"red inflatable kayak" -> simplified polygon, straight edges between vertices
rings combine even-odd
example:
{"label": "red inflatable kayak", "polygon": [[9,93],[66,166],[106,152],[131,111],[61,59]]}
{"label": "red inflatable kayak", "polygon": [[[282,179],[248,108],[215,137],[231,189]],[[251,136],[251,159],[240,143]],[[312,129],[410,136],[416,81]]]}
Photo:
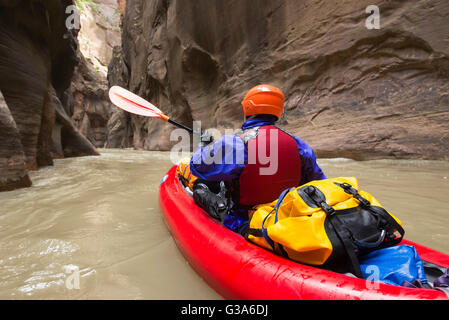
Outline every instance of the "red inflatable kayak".
{"label": "red inflatable kayak", "polygon": [[[173,167],[161,182],[159,199],[168,227],[180,250],[193,268],[213,289],[225,299],[242,300],[260,300],[325,299],[336,300],[359,299],[367,300],[394,299],[449,299],[443,291],[429,289],[416,289],[371,282],[321,269],[303,265],[276,255],[249,242],[242,237],[223,226],[211,218],[201,209],[195,205],[193,200],[180,183],[176,174],[176,167]],[[414,245],[422,259],[442,267],[449,267],[449,256],[442,253],[408,241],[402,243]]]}

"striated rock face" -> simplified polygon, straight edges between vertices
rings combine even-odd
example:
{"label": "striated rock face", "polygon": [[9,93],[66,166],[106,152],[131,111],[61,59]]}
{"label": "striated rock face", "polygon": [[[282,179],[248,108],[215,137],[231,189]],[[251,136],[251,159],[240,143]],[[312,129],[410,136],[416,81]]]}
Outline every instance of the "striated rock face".
{"label": "striated rock face", "polygon": [[107,71],[109,62],[112,57],[114,47],[120,44],[120,18],[121,14],[118,8],[117,0],[97,0],[93,1],[81,1],[77,3],[80,13],[81,28],[77,36],[80,46],[78,54],[79,65],[75,68],[73,81],[66,95],[64,103],[75,125],[80,131],[96,147],[104,147],[107,139],[107,124],[113,110],[112,105],[109,100],[108,93]]}
{"label": "striated rock face", "polygon": [[67,90],[64,103],[73,122],[78,130],[96,147],[103,148],[107,139],[107,123],[113,110],[108,95],[108,84],[106,78],[102,73],[95,69],[93,65],[85,59],[81,53],[78,53],[79,64],[75,69],[73,80],[69,89]]}
{"label": "striated rock face", "polygon": [[10,190],[16,187],[27,187],[31,186],[31,182],[27,173],[25,166],[25,156],[17,127],[13,117],[8,108],[2,94],[0,93],[0,162],[0,191]]}
{"label": "striated rock face", "polygon": [[[404,1],[352,0],[333,2],[318,0],[228,1],[212,0],[127,0],[123,27],[122,48],[115,51],[109,70],[109,85],[122,85],[151,101],[172,117],[188,125],[194,120],[201,120],[204,127],[238,127],[242,120],[241,101],[246,91],[256,84],[267,83],[279,86],[286,94],[286,111],[280,125],[310,143],[321,157],[346,157],[358,159],[388,158],[449,159],[449,2],[445,0]],[[117,109],[108,123],[108,146],[165,150],[170,148],[168,131],[174,128],[159,121],[126,115]],[[380,29],[369,30],[365,24],[367,18],[366,7],[377,4],[380,10]]]}
{"label": "striated rock face", "polygon": [[98,154],[93,145],[80,134],[71,121],[60,101],[71,82],[74,68],[77,62],[76,53],[77,44],[72,30],[68,30],[65,24],[67,16],[66,9],[73,2],[65,0],[25,1],[0,0],[0,88],[3,98],[0,103],[0,190],[10,190],[18,187],[29,186],[30,182],[26,172],[44,166],[52,165],[54,157],[66,157]]}

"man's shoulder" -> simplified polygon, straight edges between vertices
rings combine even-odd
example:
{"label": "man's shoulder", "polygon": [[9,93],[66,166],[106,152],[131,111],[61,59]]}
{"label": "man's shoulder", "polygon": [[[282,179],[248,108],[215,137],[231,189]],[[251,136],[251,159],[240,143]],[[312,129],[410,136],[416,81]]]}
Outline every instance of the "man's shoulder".
{"label": "man's shoulder", "polygon": [[279,130],[288,135],[296,140],[296,139],[300,139],[298,138],[293,134],[284,129],[279,127],[280,126],[273,125],[273,127],[277,128]]}
{"label": "man's shoulder", "polygon": [[291,133],[286,130],[276,126],[276,128],[283,132],[287,134],[295,140],[297,144],[299,150],[302,156],[310,157],[311,156],[315,153],[314,152],[311,146],[306,143],[306,142],[295,135]]}

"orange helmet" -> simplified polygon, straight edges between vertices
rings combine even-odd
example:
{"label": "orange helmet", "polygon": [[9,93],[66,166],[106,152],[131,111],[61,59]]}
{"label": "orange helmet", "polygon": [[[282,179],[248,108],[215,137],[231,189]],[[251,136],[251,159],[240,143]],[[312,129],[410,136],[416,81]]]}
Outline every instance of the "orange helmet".
{"label": "orange helmet", "polygon": [[245,116],[251,116],[261,114],[268,114],[276,116],[279,120],[283,112],[284,104],[285,97],[281,90],[273,86],[263,84],[265,85],[259,85],[251,89],[247,94],[242,103]]}

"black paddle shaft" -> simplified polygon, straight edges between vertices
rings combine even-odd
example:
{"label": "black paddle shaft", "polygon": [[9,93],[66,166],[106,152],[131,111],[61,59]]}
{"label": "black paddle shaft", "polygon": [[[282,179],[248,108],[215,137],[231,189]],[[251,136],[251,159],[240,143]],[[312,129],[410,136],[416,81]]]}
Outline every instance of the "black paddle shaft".
{"label": "black paddle shaft", "polygon": [[213,142],[214,141],[214,137],[211,135],[206,132],[208,131],[200,132],[196,132],[191,128],[188,127],[173,120],[169,119],[168,122],[178,127],[186,130],[192,134],[199,134],[201,142],[201,144],[203,144],[205,146]]}
{"label": "black paddle shaft", "polygon": [[188,127],[173,120],[169,119],[168,122],[176,126],[178,126],[178,127],[186,130],[193,134],[194,133],[193,129]]}

